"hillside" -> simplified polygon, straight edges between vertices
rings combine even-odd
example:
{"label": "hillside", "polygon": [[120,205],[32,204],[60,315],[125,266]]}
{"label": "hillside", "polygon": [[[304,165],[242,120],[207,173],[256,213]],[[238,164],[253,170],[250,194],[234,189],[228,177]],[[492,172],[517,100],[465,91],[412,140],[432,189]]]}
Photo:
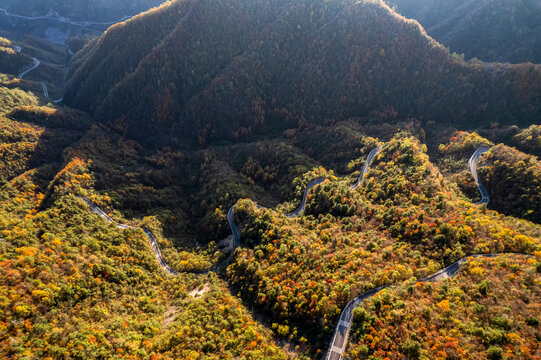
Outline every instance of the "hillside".
{"label": "hillside", "polygon": [[484,61],[491,61],[517,63],[530,62],[537,64],[541,63],[541,24],[539,20],[541,16],[541,4],[535,0],[516,1],[498,0],[387,0],[388,5],[395,7],[397,12],[409,18],[416,19],[426,30],[428,34],[446,46],[450,47],[451,51],[462,54],[468,59],[475,57]]}
{"label": "hillside", "polygon": [[352,330],[352,343],[348,352],[349,358],[374,359],[383,356],[394,359],[444,358],[449,359],[487,359],[492,360],[510,358],[534,359],[540,354],[539,341],[541,335],[539,326],[541,279],[540,271],[530,259],[502,256],[496,259],[471,259],[455,279],[434,283],[406,284],[400,288],[384,291],[362,304],[355,314],[355,323]]}
{"label": "hillside", "polygon": [[22,54],[16,50],[15,46],[10,40],[0,37],[0,73],[10,74],[15,75],[19,73],[23,68],[28,66],[32,64],[32,60],[29,56]]}
{"label": "hillside", "polygon": [[[294,357],[317,358],[325,349],[341,308],[359,292],[381,285],[400,283],[431,274],[447,264],[469,254],[491,252],[517,252],[533,254],[540,250],[541,227],[471,205],[441,175],[425,153],[426,149],[416,138],[402,132],[383,142],[366,179],[356,191],[351,189],[368,151],[378,143],[354,123],[341,123],[327,128],[315,127],[289,133],[272,141],[220,146],[185,154],[165,148],[155,151],[96,127],[74,131],[83,139],[73,139],[70,147],[57,142],[66,135],[45,138],[45,133],[76,127],[64,114],[41,121],[43,111],[17,105],[2,122],[14,136],[0,139],[6,144],[27,144],[27,158],[38,154],[37,148],[58,144],[48,152],[64,157],[61,165],[45,158],[35,163],[25,161],[5,163],[5,168],[15,170],[4,179],[0,192],[2,205],[0,215],[0,263],[5,285],[17,290],[0,296],[1,353],[16,357],[25,352],[40,357],[106,357],[121,353],[136,358],[196,358],[201,355],[207,358],[285,358],[289,355],[275,343],[279,340],[290,342]],[[87,195],[119,221],[152,230],[169,265],[179,272],[208,268],[219,261],[220,253],[213,245],[197,246],[194,240],[195,230],[206,229],[209,238],[219,239],[227,235],[224,212],[240,198],[234,209],[242,240],[227,271],[219,276],[184,274],[171,278],[161,271],[143,232],[137,229],[120,230],[92,213],[85,203],[73,195]],[[304,213],[296,219],[282,216],[297,207],[306,184],[316,178],[328,179],[309,193]],[[349,162],[350,177],[341,178],[322,166]],[[519,331],[526,345],[534,342],[535,333]],[[264,324],[256,323],[244,303],[264,319]],[[502,297],[498,306],[516,306],[513,299]],[[319,151],[320,145],[333,147],[333,155]],[[534,320],[538,313],[535,307],[524,314]],[[253,200],[274,208],[257,208]],[[472,349],[482,352],[484,348],[474,344]],[[289,200],[274,206],[281,197]],[[193,174],[183,180],[181,174]]]}
{"label": "hillside", "polygon": [[[451,175],[452,181],[457,183],[463,192],[476,201],[479,197],[477,187],[470,181],[471,175],[466,165],[466,160],[478,147],[487,146],[491,148],[479,161],[479,177],[491,196],[490,207],[503,213],[541,223],[541,164],[537,157],[517,150],[504,144],[495,145],[488,140],[474,133],[458,132],[447,143],[440,146],[439,168],[446,173]],[[533,130],[536,128],[531,126],[528,130]],[[515,143],[515,136],[511,139]]]}
{"label": "hillside", "polygon": [[253,134],[276,132],[310,123],[321,124],[354,118],[372,117],[387,122],[404,121],[410,118],[468,127],[486,126],[493,122],[529,125],[539,117],[541,96],[541,67],[531,65],[510,66],[477,62],[466,63],[429,38],[417,23],[403,18],[379,1],[276,1],[270,2],[231,0],[218,3],[207,1],[177,1],[111,28],[81,55],[70,75],[65,99],[67,104],[94,114],[97,120],[138,141],[164,141],[173,145],[214,142],[219,139],[249,139]]}
{"label": "hillside", "polygon": [[[110,28],[104,35],[89,42],[72,60],[65,46],[48,46],[46,40],[26,39],[21,53],[11,51],[14,44],[0,38],[0,52],[42,60],[20,80],[12,74],[0,74],[0,359],[302,359],[340,359],[341,354],[357,359],[534,359],[540,355],[541,233],[541,167],[539,159],[541,68],[531,65],[514,66],[462,61],[428,37],[417,22],[404,19],[379,1],[187,0],[171,2]],[[74,107],[48,99],[45,83],[54,97],[63,85],[57,78],[70,58],[65,100]]]}
{"label": "hillside", "polygon": [[[132,358],[147,359],[152,356],[164,359],[196,359],[202,354],[208,359],[221,359],[225,357],[285,359],[287,355],[274,344],[269,331],[256,322],[238,300],[231,295],[223,281],[213,274],[206,277],[163,278],[143,236],[139,231],[123,232],[102,222],[71,195],[61,195],[44,211],[37,211],[42,196],[35,185],[36,171],[30,171],[14,179],[1,190],[0,224],[3,238],[0,242],[0,275],[2,282],[0,297],[0,355],[7,358],[75,358],[96,359],[128,355]],[[74,161],[59,173],[59,179],[67,180],[68,187],[88,180],[83,163]]]}

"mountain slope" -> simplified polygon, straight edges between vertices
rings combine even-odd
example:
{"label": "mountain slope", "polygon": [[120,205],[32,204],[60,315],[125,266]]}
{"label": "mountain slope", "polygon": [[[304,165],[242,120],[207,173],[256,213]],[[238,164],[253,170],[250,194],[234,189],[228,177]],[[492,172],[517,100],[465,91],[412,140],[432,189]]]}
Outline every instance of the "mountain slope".
{"label": "mountain slope", "polygon": [[[116,24],[106,31],[106,35],[82,49],[77,55],[85,58],[74,58],[72,66],[68,72],[67,77],[78,79],[81,90],[77,93],[78,107],[84,109],[92,109],[105,97],[112,87],[128,73],[132,72],[137,66],[153,49],[175,26],[178,14],[182,14],[187,6],[184,2],[180,2],[167,8],[167,13],[163,7],[154,9],[144,16],[137,16],[124,23]],[[71,100],[72,96],[68,88],[66,96]],[[94,83],[99,78],[99,84]]]}
{"label": "mountain slope", "polygon": [[541,2],[534,0],[515,1],[501,0],[390,0],[386,2],[396,7],[397,11],[407,17],[418,20],[430,35],[443,44],[450,47],[451,51],[464,54],[467,59],[475,57],[486,61],[492,61],[518,63],[526,62],[541,63],[541,24],[539,20],[541,16]]}
{"label": "mountain slope", "polygon": [[23,68],[32,64],[32,60],[29,56],[22,54],[14,49],[14,44],[10,40],[0,37],[0,72],[3,73],[15,75],[19,73]]}
{"label": "mountain slope", "polygon": [[[153,149],[94,125],[87,130],[68,109],[38,108],[36,99],[25,107],[23,100],[5,104],[7,119],[2,119],[0,147],[7,161],[1,164],[5,177],[0,185],[0,352],[5,357],[34,357],[107,358],[111,357],[150,358],[285,358],[289,355],[276,345],[275,340],[288,343],[296,358],[318,358],[326,348],[342,307],[360,292],[384,284],[398,284],[433,273],[469,253],[518,252],[539,255],[541,226],[506,216],[465,201],[457,186],[447,181],[430,161],[424,145],[406,133],[395,134],[388,142],[368,137],[357,121],[289,130],[272,140],[214,146],[196,151],[181,152],[168,147]],[[161,270],[142,227],[152,231],[167,263],[177,271],[211,267],[223,256],[212,241],[207,246],[198,245],[228,235],[225,209],[234,204],[234,217],[242,238],[223,276],[186,274],[171,278]],[[78,195],[87,196],[119,222],[135,227],[122,230],[94,215]],[[308,193],[305,212],[296,218],[283,216],[297,207],[307,183],[316,178],[328,179]],[[368,153],[377,145],[381,147],[360,187],[351,190]],[[318,164],[354,173],[342,178]],[[519,332],[527,344],[535,342],[534,333]],[[19,144],[22,157],[10,159],[11,149]],[[63,127],[80,129],[70,141]],[[502,307],[515,304],[509,297],[497,298]],[[517,286],[516,293],[528,298],[528,290]],[[258,324],[247,309],[257,309]],[[482,345],[472,344],[472,351],[484,351]],[[389,126],[380,124],[382,134],[389,133]],[[524,312],[512,310],[517,318]],[[467,307],[457,303],[457,311]]]}
{"label": "mountain slope", "polygon": [[4,8],[8,9],[10,13],[29,16],[45,16],[51,13],[56,13],[60,16],[70,18],[73,20],[86,21],[90,20],[99,21],[112,21],[128,15],[133,15],[158,5],[165,0],[117,0],[113,1],[97,0],[29,0],[22,1],[14,0],[0,0],[0,8]]}
{"label": "mountain slope", "polygon": [[[68,104],[94,113],[99,120],[138,140],[167,139],[174,143],[180,139],[185,143],[197,138],[200,144],[225,138],[234,139],[245,138],[261,129],[268,131],[295,127],[305,122],[321,123],[371,115],[387,121],[404,120],[411,117],[464,126],[480,126],[495,121],[531,124],[541,112],[541,68],[533,65],[514,66],[464,62],[449,55],[445,49],[428,37],[417,23],[400,17],[380,1],[290,1],[277,0],[270,2],[231,0],[217,3],[205,1],[177,1],[162,8],[159,14],[151,13],[136,19],[139,28],[150,28],[156,20],[176,18],[175,29],[148,46],[153,41],[130,36],[135,21],[111,28],[79,62],[68,85],[65,99]],[[138,59],[122,67],[113,56],[103,58],[92,54],[111,53],[117,44],[123,47],[114,54],[123,60],[135,51]],[[116,69],[112,76],[108,69]]]}
{"label": "mountain slope", "polygon": [[459,272],[456,278],[435,283],[405,284],[396,290],[386,290],[366,301],[356,310],[351,343],[347,356],[351,358],[370,359],[381,358],[383,354],[392,359],[499,359],[512,358],[535,359],[540,354],[539,339],[541,335],[539,324],[540,304],[538,300],[541,295],[541,275],[538,263],[536,272],[535,261],[522,257],[502,256],[495,259],[470,259]]}

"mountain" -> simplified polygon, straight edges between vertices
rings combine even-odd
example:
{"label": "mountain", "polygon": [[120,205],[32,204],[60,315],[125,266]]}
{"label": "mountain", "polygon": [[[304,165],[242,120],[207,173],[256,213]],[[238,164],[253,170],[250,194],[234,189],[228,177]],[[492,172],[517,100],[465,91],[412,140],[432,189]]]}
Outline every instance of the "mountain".
{"label": "mountain", "polygon": [[147,10],[162,3],[164,0],[117,0],[113,1],[97,0],[27,0],[23,1],[13,0],[0,0],[0,8],[6,9],[11,13],[28,16],[45,16],[49,15],[62,17],[77,21],[100,21],[104,22],[117,20],[125,16],[130,16]]}
{"label": "mountain", "polygon": [[386,2],[395,8],[397,12],[409,18],[416,19],[426,30],[428,34],[446,46],[450,47],[451,51],[462,54],[468,59],[476,57],[484,61],[508,62],[513,63],[532,62],[537,64],[541,63],[541,2],[534,0],[514,1],[500,0],[390,0]]}
{"label": "mountain", "polygon": [[24,67],[32,65],[32,60],[29,56],[22,54],[16,50],[15,46],[10,40],[0,37],[0,72],[15,75],[19,73]]}
{"label": "mountain", "polygon": [[[454,279],[433,284],[407,285],[402,288],[384,291],[363,303],[357,311],[352,329],[353,342],[346,355],[350,358],[370,359],[384,353],[391,359],[415,359],[444,357],[448,359],[474,358],[491,360],[509,357],[535,358],[539,351],[538,340],[534,337],[539,335],[539,287],[533,283],[531,275],[521,276],[517,273],[534,274],[539,272],[529,259],[503,256],[498,259],[472,259]],[[507,310],[522,308],[520,316],[514,311]]]}
{"label": "mountain", "polygon": [[539,124],[539,67],[465,62],[428,37],[417,22],[404,19],[380,1],[198,1],[174,1],[113,27],[83,47],[71,61],[65,98],[76,108],[50,100],[46,90],[66,57],[71,59],[68,48],[26,38],[19,54],[8,40],[0,40],[9,61],[35,58],[43,63],[22,78],[0,73],[0,358],[28,359],[337,359],[342,355],[362,359],[535,358],[539,352],[541,309],[541,249],[540,200]]}
{"label": "mountain", "polygon": [[97,120],[132,138],[150,143],[159,141],[177,145],[197,142],[201,144],[226,139],[245,139],[257,133],[277,132],[306,123],[320,124],[355,118],[373,117],[388,122],[413,118],[464,127],[477,127],[496,122],[528,125],[537,120],[541,111],[541,66],[523,64],[517,66],[477,62],[464,62],[426,35],[418,23],[401,17],[380,1],[257,1],[230,0],[217,3],[205,1],[177,1],[109,29],[98,41],[87,47],[77,60],[70,74],[65,99],[69,105],[94,114]]}

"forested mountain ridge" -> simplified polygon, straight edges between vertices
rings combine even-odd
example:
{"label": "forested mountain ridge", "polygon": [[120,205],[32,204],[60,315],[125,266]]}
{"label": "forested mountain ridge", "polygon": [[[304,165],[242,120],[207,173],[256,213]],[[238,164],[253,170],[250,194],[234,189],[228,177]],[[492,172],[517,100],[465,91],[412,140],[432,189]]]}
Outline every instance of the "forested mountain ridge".
{"label": "forested mountain ridge", "polygon": [[[342,306],[358,292],[381,284],[400,283],[432,273],[447,263],[470,253],[522,251],[540,256],[540,226],[504,216],[466,202],[429,161],[424,144],[402,132],[385,142],[361,188],[350,190],[352,177],[337,178],[334,173],[310,161],[291,145],[297,143],[308,149],[315,145],[327,145],[324,141],[279,140],[290,145],[282,153],[276,144],[247,144],[249,157],[234,147],[206,150],[198,156],[177,154],[165,148],[150,155],[134,142],[105,133],[95,127],[63,152],[64,164],[55,172],[41,167],[11,175],[0,189],[0,228],[4,240],[0,241],[0,273],[12,290],[0,293],[0,351],[14,357],[28,352],[36,356],[97,358],[125,354],[135,358],[222,358],[226,356],[245,358],[287,358],[287,354],[274,344],[273,338],[286,339],[296,344],[295,358],[319,358]],[[203,263],[195,248],[177,243],[162,230],[174,221],[180,234],[193,225],[175,208],[187,197],[215,209],[209,220],[215,238],[221,235],[219,225],[225,222],[221,206],[249,196],[235,206],[236,220],[240,226],[241,243],[224,277],[245,303],[261,311],[275,335],[253,320],[249,312],[226,288],[226,283],[215,275],[167,277],[162,273],[145,236],[137,229],[120,230],[94,215],[75,194],[88,196],[105,207],[118,221],[152,229],[168,262],[177,270],[198,269]],[[260,200],[264,184],[284,182],[297,199],[279,206],[282,212],[257,207],[253,200]],[[357,138],[358,130],[350,126],[351,137],[336,145],[344,150],[334,160],[366,154],[376,142],[368,137]],[[298,218],[285,218],[282,213],[294,209],[306,184],[316,177],[328,179],[308,196],[306,211]],[[27,125],[21,120],[16,136],[1,139],[8,143],[43,140],[38,131],[51,128]],[[153,214],[141,219],[122,220],[123,215],[107,204]],[[463,345],[484,354],[485,347],[476,342],[485,335],[477,335]],[[176,173],[189,173],[199,164],[205,172],[196,171],[186,186]],[[537,332],[519,331],[527,344],[534,343]],[[181,193],[198,185],[206,185],[202,195]],[[334,142],[332,134],[343,131],[332,126],[326,129],[329,143]],[[231,156],[216,157],[221,152],[236,154],[229,166],[225,161]],[[317,136],[317,131],[307,129],[301,138]],[[402,322],[406,327],[416,323],[417,317]],[[359,160],[354,160],[348,168],[360,168]],[[2,121],[17,130],[17,121]],[[292,169],[298,176],[287,185]],[[374,351],[385,349],[384,344],[375,343]],[[530,307],[523,314],[536,318]],[[528,282],[533,291],[538,291],[539,285]],[[513,285],[517,294],[525,290]],[[540,276],[535,273],[528,275],[535,280]],[[512,312],[520,318],[522,310]]]}
{"label": "forested mountain ridge", "polygon": [[[321,123],[373,115],[387,121],[404,120],[411,117],[443,123],[469,126],[486,125],[491,122],[531,124],[541,112],[541,67],[532,65],[515,66],[474,62],[467,63],[449,54],[446,49],[427,36],[417,22],[402,18],[380,1],[277,1],[267,2],[231,0],[218,3],[203,1],[176,1],[139,18],[113,27],[78,62],[70,78],[65,99],[68,104],[95,114],[97,119],[138,140],[166,139],[172,143],[197,140],[200,144],[226,138],[233,139],[246,138],[259,129],[286,129],[305,122]],[[161,19],[175,30],[162,27],[159,34],[151,31],[147,41],[131,35],[134,29],[149,29]],[[138,54],[123,67],[113,56],[104,57],[97,54],[113,53],[113,47],[121,44],[122,49],[114,54],[127,59],[134,50]]]}
{"label": "forested mountain ridge", "polygon": [[[333,360],[342,353],[358,359],[473,359],[536,358],[540,352],[541,237],[540,210],[541,164],[533,154],[540,150],[540,125],[522,126],[537,121],[539,93],[538,67],[463,62],[429,37],[415,21],[406,20],[378,1],[289,1],[176,1],[112,27],[76,56],[66,96],[93,115],[48,100],[40,85],[48,73],[41,65],[22,79],[0,73],[0,358],[77,359],[321,359],[329,348]],[[351,338],[342,337],[339,354],[330,342],[334,329],[342,329],[341,312],[354,298],[384,286],[392,287],[363,302],[351,322]],[[454,273],[458,259],[464,259],[457,278],[426,281],[427,277],[450,265]],[[42,59],[59,57],[57,49],[31,48],[25,43],[22,52]],[[489,190],[490,204],[478,204],[477,178]],[[231,218],[240,234],[231,242]],[[477,173],[467,166],[469,158],[476,158]],[[14,44],[0,40],[11,57]],[[478,158],[471,155],[482,147],[490,148]],[[481,125],[477,132],[459,131]]]}
{"label": "forested mountain ridge", "polygon": [[450,47],[452,52],[464,54],[467,59],[475,57],[485,61],[492,61],[518,63],[526,62],[541,63],[541,3],[535,0],[514,1],[500,0],[390,0],[385,1],[406,17],[418,20],[424,27],[430,35],[446,46]]}

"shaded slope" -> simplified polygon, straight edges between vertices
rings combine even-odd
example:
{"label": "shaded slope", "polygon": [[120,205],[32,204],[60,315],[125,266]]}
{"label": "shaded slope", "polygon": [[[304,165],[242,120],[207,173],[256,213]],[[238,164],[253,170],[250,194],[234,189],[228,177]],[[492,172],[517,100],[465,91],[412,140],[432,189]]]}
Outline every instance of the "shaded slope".
{"label": "shaded slope", "polygon": [[[79,53],[85,59],[75,58],[73,65],[66,77],[71,78],[71,86],[76,85],[84,90],[73,95],[68,86],[66,93],[66,102],[77,103],[80,109],[93,110],[103,99],[111,88],[127,74],[135,69],[139,63],[175,27],[176,21],[184,14],[187,4],[186,2],[177,2],[165,11],[164,7],[157,8],[147,13],[142,21],[143,16],[137,16],[123,23],[117,24],[108,29],[104,36],[96,42],[92,42]],[[84,67],[79,66],[84,63]]]}
{"label": "shaded slope", "polygon": [[534,0],[517,1],[497,0],[487,0],[483,1],[471,0],[388,0],[388,4],[396,6],[398,12],[409,18],[417,19],[425,28],[429,34],[442,43],[450,47],[453,52],[464,53],[467,59],[476,57],[485,61],[492,61],[518,63],[526,62],[541,63],[541,25],[539,21],[541,14],[541,4]]}
{"label": "shaded slope", "polygon": [[3,73],[15,75],[20,71],[22,67],[30,65],[32,62],[31,58],[26,55],[20,53],[20,47],[13,44],[10,40],[0,37],[0,72]]}
{"label": "shaded slope", "polygon": [[541,164],[537,157],[523,153],[513,148],[500,144],[490,150],[489,154],[479,170],[480,176],[490,194],[495,194],[491,199],[493,208],[505,214],[511,215],[539,223],[541,223]]}
{"label": "shaded slope", "polygon": [[[462,62],[428,37],[416,22],[403,19],[379,1],[354,3],[347,0],[328,2],[295,1],[251,2],[231,0],[215,4],[207,1],[174,3],[161,9],[160,15],[153,13],[109,30],[80,63],[67,91],[66,101],[73,106],[95,112],[98,119],[139,140],[150,140],[160,137],[197,139],[200,144],[226,137],[232,139],[245,138],[263,127],[267,130],[297,127],[305,121],[319,123],[375,114],[388,121],[412,117],[467,126],[478,126],[494,121],[531,123],[539,114],[541,69],[535,66],[513,66]],[[108,53],[120,42],[126,47],[114,55],[124,58],[133,51],[133,41],[128,41],[132,27],[140,29],[162,17],[167,17],[182,5],[189,9],[178,19],[176,28],[156,47],[139,48],[141,61],[135,59],[125,68],[113,55],[105,59],[92,53]],[[114,77],[95,69],[96,62],[102,62],[102,69],[118,68]],[[90,96],[94,97],[92,102],[85,101]]]}
{"label": "shaded slope", "polygon": [[[479,203],[487,203],[488,207],[504,214],[540,223],[541,219],[541,164],[536,156],[527,154],[503,144],[498,144],[494,146],[491,142],[475,133],[457,132],[447,143],[440,146],[440,153],[443,157],[437,162],[440,169],[469,197],[474,201],[480,199]],[[472,152],[474,148],[479,148],[471,158],[469,166],[476,165],[478,172],[478,176],[471,176],[465,169],[465,165],[462,159],[464,152]],[[488,204],[488,195],[490,195],[490,203]],[[488,150],[480,152],[482,148]]]}

